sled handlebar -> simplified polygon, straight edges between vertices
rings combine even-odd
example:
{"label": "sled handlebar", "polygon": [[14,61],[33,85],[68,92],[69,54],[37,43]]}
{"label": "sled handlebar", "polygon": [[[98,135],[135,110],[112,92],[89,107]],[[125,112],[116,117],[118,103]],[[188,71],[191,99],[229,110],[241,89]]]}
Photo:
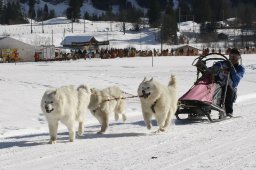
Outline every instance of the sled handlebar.
{"label": "sled handlebar", "polygon": [[[198,57],[192,62],[192,66],[194,66],[198,67],[198,64],[201,65],[201,63],[205,65],[206,66],[207,61],[215,60],[218,61],[227,61],[229,66],[229,68],[234,68],[233,64],[231,62],[225,55],[217,53],[210,53],[206,55],[202,55]],[[212,57],[214,55],[216,56],[214,57]],[[217,58],[216,55],[218,56]],[[211,57],[209,57],[210,55]]]}

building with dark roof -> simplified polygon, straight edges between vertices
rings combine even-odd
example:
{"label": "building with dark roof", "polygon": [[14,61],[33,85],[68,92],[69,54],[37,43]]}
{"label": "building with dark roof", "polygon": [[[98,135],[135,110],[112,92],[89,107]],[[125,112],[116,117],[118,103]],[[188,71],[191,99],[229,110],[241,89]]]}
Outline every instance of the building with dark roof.
{"label": "building with dark roof", "polygon": [[99,48],[99,46],[104,45],[109,45],[109,41],[99,41],[94,38],[96,37],[90,36],[77,35],[75,36],[66,36],[62,42],[61,43],[62,46],[74,49],[89,50],[95,50]]}

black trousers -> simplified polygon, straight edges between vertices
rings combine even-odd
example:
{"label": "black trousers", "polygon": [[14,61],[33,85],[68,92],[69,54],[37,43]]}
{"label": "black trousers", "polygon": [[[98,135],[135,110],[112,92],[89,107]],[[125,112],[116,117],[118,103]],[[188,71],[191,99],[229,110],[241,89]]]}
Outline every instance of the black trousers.
{"label": "black trousers", "polygon": [[[235,101],[237,96],[237,92],[236,88],[230,87],[232,86],[227,86],[227,89],[225,103],[225,107],[226,113],[231,113],[232,115],[233,111],[233,104]],[[223,92],[225,89],[225,87],[223,87]]]}

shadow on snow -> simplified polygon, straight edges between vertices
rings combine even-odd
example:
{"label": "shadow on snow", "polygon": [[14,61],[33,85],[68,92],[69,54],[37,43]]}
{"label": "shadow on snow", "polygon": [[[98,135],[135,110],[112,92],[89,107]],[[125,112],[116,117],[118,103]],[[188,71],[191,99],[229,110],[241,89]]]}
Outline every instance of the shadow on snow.
{"label": "shadow on snow", "polygon": [[[38,134],[25,135],[19,136],[15,136],[1,139],[0,145],[0,149],[15,147],[29,147],[43,145],[47,144],[49,139],[49,133],[40,133]],[[128,137],[149,136],[154,134],[146,133],[131,132],[123,133],[115,133],[97,134],[97,130],[100,129],[100,125],[95,125],[91,126],[85,127],[86,128],[85,132],[83,136],[76,136],[76,139],[87,139],[108,138],[117,138]],[[57,143],[69,143],[69,133],[67,132],[59,132],[57,136]],[[145,129],[145,125],[144,121],[135,121],[137,122],[121,123],[113,123],[109,124],[109,127],[120,126],[118,125],[128,124],[140,126],[143,126]],[[156,120],[152,120],[152,124],[153,126],[157,126]],[[91,128],[94,129],[98,129],[96,130],[86,130]]]}

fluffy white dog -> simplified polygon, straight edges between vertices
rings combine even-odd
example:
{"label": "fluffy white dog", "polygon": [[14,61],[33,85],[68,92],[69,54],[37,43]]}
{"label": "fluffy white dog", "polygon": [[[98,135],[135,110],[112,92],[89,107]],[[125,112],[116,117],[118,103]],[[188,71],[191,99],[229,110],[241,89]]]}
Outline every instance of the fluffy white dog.
{"label": "fluffy white dog", "polygon": [[170,125],[172,116],[174,115],[177,109],[177,105],[176,84],[176,78],[173,74],[172,76],[168,86],[165,86],[156,81],[154,81],[152,77],[149,81],[144,78],[144,79],[139,86],[138,90],[138,94],[140,97],[141,104],[143,115],[144,120],[146,125],[149,130],[152,126],[151,121],[152,116],[155,116],[159,129],[155,132],[162,132],[167,130],[167,129]]}
{"label": "fluffy white dog", "polygon": [[119,87],[113,86],[101,90],[93,88],[91,90],[91,94],[90,103],[88,107],[93,115],[94,115],[101,125],[101,130],[97,132],[99,133],[97,134],[101,134],[105,133],[109,125],[109,116],[113,111],[115,114],[115,120],[117,121],[119,118],[119,114],[122,114],[122,118],[124,122],[126,120],[125,109],[126,102],[123,93]]}
{"label": "fluffy white dog", "polygon": [[76,121],[80,122],[79,123],[78,132],[79,135],[83,135],[84,131],[84,122],[85,116],[88,111],[88,107],[90,100],[90,90],[85,86],[81,86],[76,89],[74,86],[64,86],[59,88],[47,90],[44,94],[41,101],[41,108],[47,119],[49,128],[50,138],[49,144],[53,144],[56,143],[58,125],[59,121],[66,125],[69,131],[69,138],[70,142],[73,142],[75,138],[75,131]]}

